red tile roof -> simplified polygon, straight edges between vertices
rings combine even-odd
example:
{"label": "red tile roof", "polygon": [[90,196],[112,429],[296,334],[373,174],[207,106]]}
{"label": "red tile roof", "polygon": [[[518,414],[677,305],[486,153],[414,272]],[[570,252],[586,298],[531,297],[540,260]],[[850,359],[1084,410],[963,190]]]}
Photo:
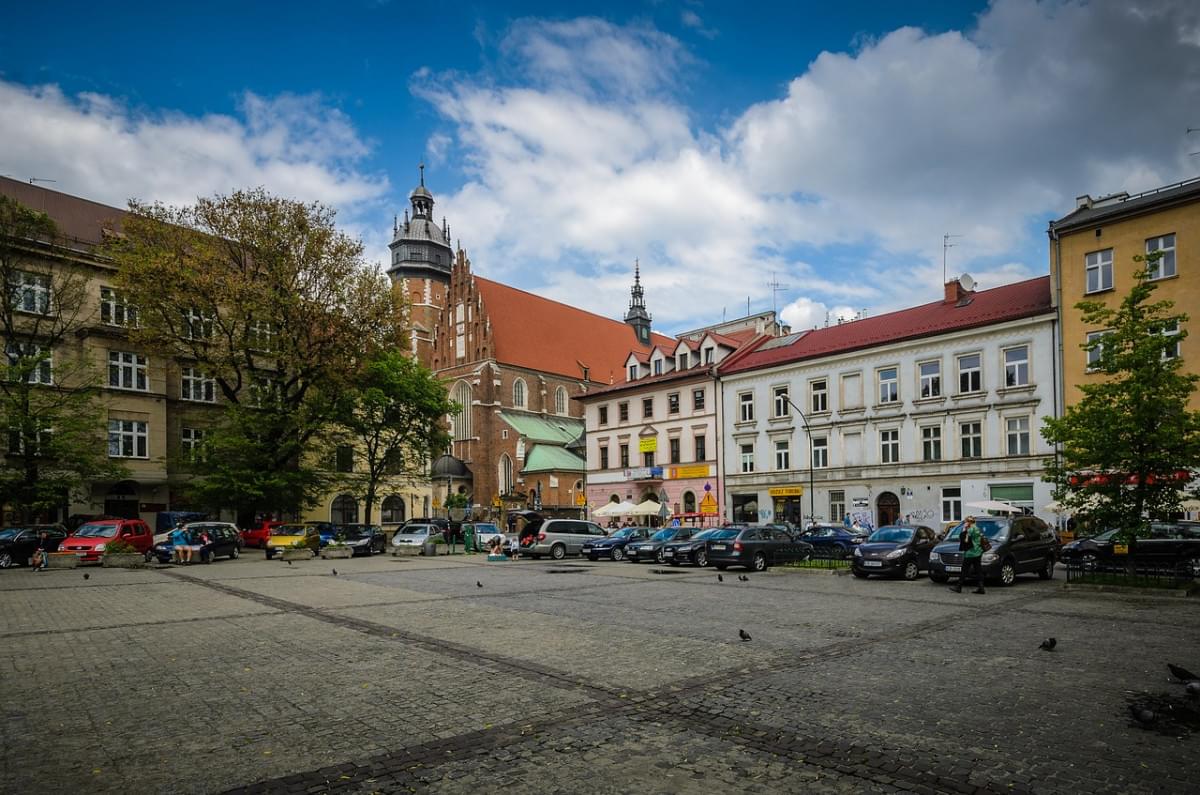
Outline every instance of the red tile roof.
{"label": "red tile roof", "polygon": [[881,315],[791,335],[794,339],[790,344],[771,345],[772,338],[764,338],[742,355],[735,355],[719,366],[719,374],[724,375],[869,348],[897,341],[920,338],[1051,313],[1050,276],[1045,276],[970,294],[967,301],[956,303],[935,302]]}
{"label": "red tile roof", "polygon": [[[502,363],[578,378],[582,377],[581,367],[587,367],[589,378],[595,382],[625,381],[625,363],[631,351],[643,354],[650,348],[638,344],[633,328],[624,322],[597,315],[475,275],[474,278],[492,328],[496,360]],[[652,333],[651,344],[673,346],[676,341],[669,337]]]}

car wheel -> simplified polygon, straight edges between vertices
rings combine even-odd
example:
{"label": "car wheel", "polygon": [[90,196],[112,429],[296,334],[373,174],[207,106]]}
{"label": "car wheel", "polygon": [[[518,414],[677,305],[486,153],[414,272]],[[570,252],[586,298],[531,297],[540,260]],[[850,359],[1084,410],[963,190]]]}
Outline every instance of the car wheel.
{"label": "car wheel", "polygon": [[655,562],[660,565],[665,564],[665,558],[663,550],[659,549],[656,553]]}
{"label": "car wheel", "polygon": [[939,584],[945,584],[949,580],[948,576],[931,574],[929,576],[931,582]]}
{"label": "car wheel", "polygon": [[[146,563],[150,563],[154,562],[155,556],[152,552],[149,551],[144,554],[144,559]],[[2,561],[2,556],[0,556],[0,568],[5,568]]]}
{"label": "car wheel", "polygon": [[232,550],[229,556],[231,560],[240,558],[240,548],[235,545]]}
{"label": "car wheel", "polygon": [[852,574],[857,578],[862,579],[866,579],[869,577],[868,573],[862,571],[856,570],[852,570]]}
{"label": "car wheel", "polygon": [[1047,580],[1052,579],[1054,574],[1055,563],[1053,557],[1047,557],[1043,566],[1038,572],[1039,579]]}
{"label": "car wheel", "polygon": [[708,562],[706,552],[702,550],[698,550],[695,555],[695,562],[698,567],[708,567]]}
{"label": "car wheel", "polygon": [[1014,563],[1010,560],[1007,560],[1002,563],[1000,570],[999,579],[1002,586],[1010,586],[1015,582],[1016,572]]}
{"label": "car wheel", "polygon": [[566,554],[566,547],[561,544],[556,544],[552,546],[550,553],[553,560],[561,560],[565,558]]}
{"label": "car wheel", "polygon": [[13,564],[13,559],[10,552],[2,552],[0,555],[0,569],[5,569],[10,568]]}
{"label": "car wheel", "polygon": [[749,568],[757,572],[764,572],[768,568],[766,556],[761,552],[755,554],[751,564]]}
{"label": "car wheel", "polygon": [[918,564],[915,560],[911,560],[905,563],[903,574],[904,580],[912,581],[917,579],[920,573]]}
{"label": "car wheel", "polygon": [[625,557],[623,550],[619,547],[614,547],[611,552],[611,556],[613,561],[619,562]]}

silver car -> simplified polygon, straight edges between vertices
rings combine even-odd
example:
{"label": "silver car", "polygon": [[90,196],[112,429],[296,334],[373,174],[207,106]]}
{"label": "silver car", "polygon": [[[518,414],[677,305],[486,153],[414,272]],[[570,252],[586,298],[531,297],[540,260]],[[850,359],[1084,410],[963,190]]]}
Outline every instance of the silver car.
{"label": "silver car", "polygon": [[545,554],[556,560],[561,560],[567,555],[580,555],[584,543],[605,537],[606,533],[599,525],[589,521],[566,519],[549,519],[547,520],[536,520],[527,525],[521,534],[523,538],[529,538],[533,540],[522,545],[520,551],[522,556],[538,559]]}
{"label": "silver car", "polygon": [[419,547],[429,541],[440,537],[440,530],[437,526],[430,524],[410,524],[403,525],[392,538],[391,543],[392,547],[407,547],[414,546]]}

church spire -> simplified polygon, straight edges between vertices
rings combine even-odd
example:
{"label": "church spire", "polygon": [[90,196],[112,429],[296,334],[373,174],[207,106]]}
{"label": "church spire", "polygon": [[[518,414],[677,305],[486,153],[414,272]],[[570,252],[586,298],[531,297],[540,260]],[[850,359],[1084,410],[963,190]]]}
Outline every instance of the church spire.
{"label": "church spire", "polygon": [[635,259],[635,280],[631,290],[631,297],[628,311],[623,320],[633,328],[639,342],[644,345],[648,345],[650,341],[651,316],[646,308],[643,288],[640,283],[640,261]]}

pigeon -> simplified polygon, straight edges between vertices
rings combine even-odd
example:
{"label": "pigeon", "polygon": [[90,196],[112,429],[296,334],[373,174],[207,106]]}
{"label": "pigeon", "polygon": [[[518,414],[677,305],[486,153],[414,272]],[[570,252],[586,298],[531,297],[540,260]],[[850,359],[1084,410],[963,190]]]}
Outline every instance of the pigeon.
{"label": "pigeon", "polygon": [[286,562],[288,566],[292,566],[293,564],[294,563],[290,560],[286,560],[285,562]]}
{"label": "pigeon", "polygon": [[1185,683],[1196,682],[1200,682],[1200,677],[1181,667],[1168,662],[1167,666],[1173,676],[1178,680]]}
{"label": "pigeon", "polygon": [[1053,637],[1049,637],[1041,642],[1039,648],[1044,651],[1052,651],[1056,648],[1057,640]]}
{"label": "pigeon", "polygon": [[746,582],[749,580],[748,576],[744,575],[738,575],[738,580],[742,582]]}
{"label": "pigeon", "polygon": [[752,639],[750,635],[744,629],[739,629],[739,636],[742,642],[747,642]]}
{"label": "pigeon", "polygon": [[718,573],[717,578],[719,582],[723,582],[723,575],[719,574]]}
{"label": "pigeon", "polygon": [[483,588],[482,582],[478,581],[476,583],[477,588]]}
{"label": "pigeon", "polygon": [[90,579],[90,574],[88,573],[84,573],[82,577],[86,580]]}
{"label": "pigeon", "polygon": [[1144,726],[1149,726],[1154,724],[1158,718],[1158,714],[1146,707],[1130,704],[1130,710],[1131,714],[1135,721]]}
{"label": "pigeon", "polygon": [[336,569],[331,569],[332,575],[333,576],[338,576],[338,573]]}
{"label": "pigeon", "polygon": [[1200,681],[1187,682],[1185,689],[1187,693],[1190,697],[1200,699]]}

